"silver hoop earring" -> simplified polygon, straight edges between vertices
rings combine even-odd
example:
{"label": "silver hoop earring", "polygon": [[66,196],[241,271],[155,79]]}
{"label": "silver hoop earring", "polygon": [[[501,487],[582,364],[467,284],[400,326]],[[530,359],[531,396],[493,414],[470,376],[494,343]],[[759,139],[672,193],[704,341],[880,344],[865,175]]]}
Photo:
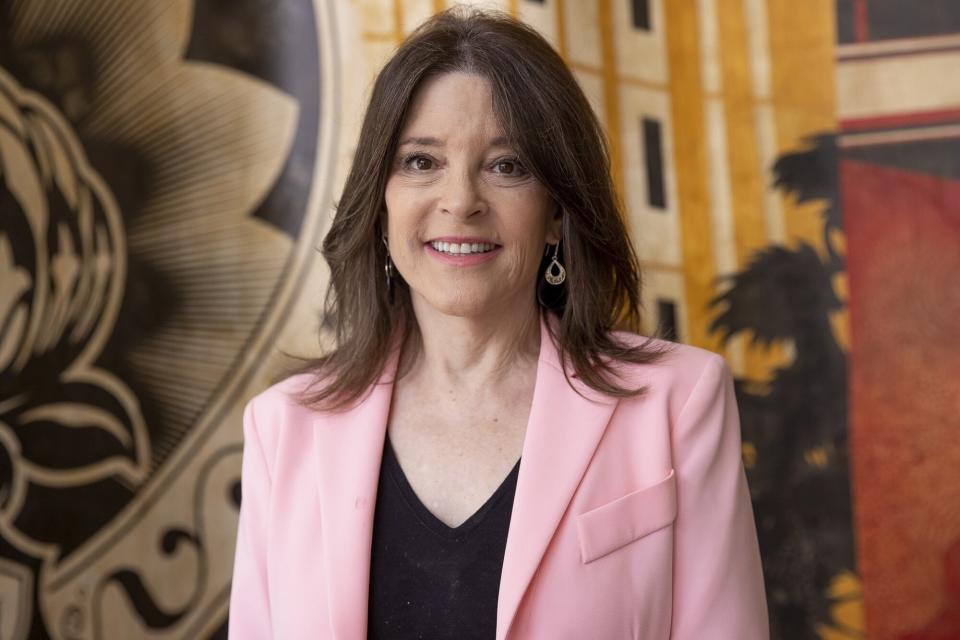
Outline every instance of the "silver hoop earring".
{"label": "silver hoop earring", "polygon": [[385,235],[382,239],[386,250],[386,259],[384,268],[385,270],[388,304],[393,305],[395,300],[394,285],[394,279],[395,269],[389,252],[389,248]]}
{"label": "silver hoop earring", "polygon": [[548,265],[544,273],[544,278],[547,283],[554,286],[562,284],[566,278],[566,272],[563,266],[558,259],[559,241],[554,247],[552,259]]}

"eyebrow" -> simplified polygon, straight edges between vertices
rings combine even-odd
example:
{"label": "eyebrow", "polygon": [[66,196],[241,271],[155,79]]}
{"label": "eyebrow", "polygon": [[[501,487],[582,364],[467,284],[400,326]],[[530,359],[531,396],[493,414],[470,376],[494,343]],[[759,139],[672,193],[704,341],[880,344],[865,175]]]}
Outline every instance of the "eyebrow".
{"label": "eyebrow", "polygon": [[[443,142],[436,138],[427,136],[423,137],[412,136],[402,139],[398,144],[398,148],[410,144],[424,146],[441,147],[445,146]],[[493,147],[498,146],[510,146],[509,142],[505,136],[500,136],[493,139],[489,142],[489,146]]]}

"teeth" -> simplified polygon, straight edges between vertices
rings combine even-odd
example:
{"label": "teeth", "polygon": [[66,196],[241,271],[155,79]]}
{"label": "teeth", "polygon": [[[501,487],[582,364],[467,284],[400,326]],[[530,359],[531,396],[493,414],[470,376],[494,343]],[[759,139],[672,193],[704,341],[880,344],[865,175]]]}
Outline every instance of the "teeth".
{"label": "teeth", "polygon": [[430,243],[435,250],[452,255],[461,255],[475,253],[482,253],[490,251],[494,249],[495,245],[491,243],[461,243],[439,242],[435,241]]}

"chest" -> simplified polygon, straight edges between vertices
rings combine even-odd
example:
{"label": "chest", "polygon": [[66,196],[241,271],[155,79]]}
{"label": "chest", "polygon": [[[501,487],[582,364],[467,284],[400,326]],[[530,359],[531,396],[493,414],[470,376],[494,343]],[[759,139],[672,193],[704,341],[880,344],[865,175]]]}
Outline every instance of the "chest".
{"label": "chest", "polygon": [[520,402],[497,402],[459,403],[433,402],[397,397],[388,422],[387,434],[405,477],[423,505],[441,521],[451,527],[459,526],[481,507],[503,482],[521,455],[530,407]]}
{"label": "chest", "polygon": [[[664,416],[657,411],[614,414],[596,446],[583,440],[598,428],[593,422],[566,419],[575,413],[551,398],[551,415],[538,410],[519,426],[516,455],[527,439],[525,490],[516,494],[510,530],[514,538],[513,552],[504,556],[501,585],[506,594],[496,615],[516,615],[507,638],[669,638],[674,550],[672,527],[650,527],[644,499],[637,497],[662,480],[671,463]],[[362,626],[367,619],[373,514],[378,467],[375,463],[383,445],[376,433],[379,425],[392,425],[386,411],[349,424],[325,425],[367,430],[366,434],[347,437],[348,429],[302,429],[303,437],[281,440],[276,459],[270,526],[269,564],[270,600],[277,631],[275,638],[317,638],[317,628],[334,629],[327,637],[345,639],[366,637]],[[413,452],[428,451],[433,439],[416,440]],[[586,562],[582,555],[584,539],[595,552]],[[606,516],[582,519],[581,515],[600,509]],[[495,441],[490,431],[479,443]]]}

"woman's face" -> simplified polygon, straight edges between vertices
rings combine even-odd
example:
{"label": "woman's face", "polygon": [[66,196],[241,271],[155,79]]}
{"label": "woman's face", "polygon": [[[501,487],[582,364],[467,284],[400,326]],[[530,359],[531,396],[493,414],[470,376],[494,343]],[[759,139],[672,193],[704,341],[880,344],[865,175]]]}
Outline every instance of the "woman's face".
{"label": "woman's face", "polygon": [[390,253],[398,271],[410,286],[414,307],[418,314],[428,306],[442,313],[454,316],[504,318],[504,313],[521,312],[535,301],[535,285],[546,243],[557,243],[560,225],[558,207],[541,184],[519,163],[516,150],[507,145],[494,115],[490,88],[486,78],[466,73],[447,73],[426,79],[414,96],[402,130],[385,189],[386,225]]}

